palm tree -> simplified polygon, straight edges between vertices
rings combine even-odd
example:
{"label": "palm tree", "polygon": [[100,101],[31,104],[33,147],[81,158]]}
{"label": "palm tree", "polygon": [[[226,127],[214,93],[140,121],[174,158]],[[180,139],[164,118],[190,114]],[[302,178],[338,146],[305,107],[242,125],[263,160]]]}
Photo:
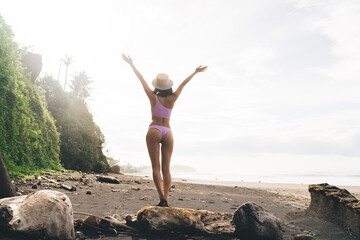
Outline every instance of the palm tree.
{"label": "palm tree", "polygon": [[90,96],[90,92],[91,88],[88,86],[93,82],[84,70],[82,72],[75,74],[70,86],[74,94],[78,97],[83,100],[87,100],[85,99]]}
{"label": "palm tree", "polygon": [[67,81],[68,69],[68,68],[71,63],[73,63],[73,61],[72,57],[71,57],[67,55],[65,55],[65,59],[62,59],[62,61],[66,66],[65,80],[64,85],[64,91],[65,89]]}

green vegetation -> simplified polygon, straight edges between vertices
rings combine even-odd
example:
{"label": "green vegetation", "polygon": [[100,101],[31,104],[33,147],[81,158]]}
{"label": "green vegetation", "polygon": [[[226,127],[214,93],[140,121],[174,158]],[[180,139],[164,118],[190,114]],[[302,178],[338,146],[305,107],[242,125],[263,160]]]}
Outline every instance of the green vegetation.
{"label": "green vegetation", "polygon": [[89,95],[88,86],[91,82],[84,71],[75,75],[72,82],[72,92],[68,92],[64,91],[60,84],[50,76],[43,77],[39,82],[39,86],[44,93],[47,101],[49,110],[56,121],[56,126],[60,133],[61,144],[60,147],[60,158],[63,165],[66,169],[71,169],[85,171],[103,172],[109,168],[105,156],[102,151],[102,145],[104,142],[104,137],[99,127],[94,123],[92,114],[88,110],[85,100]]}
{"label": "green vegetation", "polygon": [[104,141],[104,137],[99,128],[94,122],[91,114],[88,110],[85,99],[89,96],[89,85],[91,81],[85,72],[76,74],[71,85],[72,92],[65,92],[57,81],[48,76],[43,78],[35,84],[30,79],[30,74],[26,74],[21,62],[22,56],[18,46],[13,39],[13,32],[0,15],[0,149],[9,172],[14,175],[21,175],[61,169],[61,165],[68,169],[87,171],[104,172],[109,166],[102,151],[102,145]]}
{"label": "green vegetation", "polygon": [[59,170],[61,167],[59,161],[59,135],[56,129],[53,119],[47,110],[45,101],[42,95],[30,80],[29,76],[25,72],[21,64],[21,55],[17,45],[13,40],[13,34],[10,28],[0,15],[0,150],[9,171],[30,172],[39,169],[52,169]]}

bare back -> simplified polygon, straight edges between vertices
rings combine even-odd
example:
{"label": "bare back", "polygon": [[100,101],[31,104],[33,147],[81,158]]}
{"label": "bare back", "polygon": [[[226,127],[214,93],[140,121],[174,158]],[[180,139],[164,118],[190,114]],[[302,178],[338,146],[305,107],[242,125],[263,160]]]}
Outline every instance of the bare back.
{"label": "bare back", "polygon": [[[165,97],[157,96],[160,103],[162,105],[167,108],[172,109],[173,109],[176,99],[174,95],[170,95]],[[150,125],[157,125],[164,126],[170,128],[170,118],[163,118],[152,115],[152,121]],[[151,104],[151,108],[154,108],[156,101],[155,97],[156,97],[155,93],[153,93],[153,94],[149,96],[150,104]]]}

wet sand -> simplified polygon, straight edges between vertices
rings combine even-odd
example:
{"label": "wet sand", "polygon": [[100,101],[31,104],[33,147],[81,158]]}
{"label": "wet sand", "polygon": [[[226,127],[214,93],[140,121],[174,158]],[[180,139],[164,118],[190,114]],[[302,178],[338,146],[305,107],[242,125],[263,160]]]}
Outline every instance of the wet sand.
{"label": "wet sand", "polygon": [[[282,220],[284,240],[290,240],[297,234],[311,234],[318,240],[333,240],[337,239],[350,240],[356,239],[335,225],[306,215],[304,211],[310,204],[310,195],[307,190],[308,186],[301,184],[286,184],[260,183],[204,181],[178,179],[174,179],[169,198],[170,207],[201,209],[213,211],[234,213],[237,208],[247,202],[256,202],[271,212]],[[76,214],[76,212],[84,212],[100,216],[110,216],[117,213],[123,220],[127,214],[135,217],[138,210],[145,206],[155,206],[158,202],[158,197],[152,180],[146,177],[130,176],[132,175],[108,174],[121,180],[120,184],[105,183],[96,181],[95,174],[87,174],[88,184],[74,180],[82,176],[78,173],[67,173],[61,176],[48,176],[70,186],[76,186],[77,190],[72,192],[62,189],[53,189],[63,192],[69,196],[73,206],[75,219],[84,219],[83,215]],[[154,236],[142,235],[125,232],[114,235],[94,232],[90,235],[86,235],[87,239],[189,239],[188,236],[178,234],[171,236]],[[48,188],[46,184],[42,184],[35,190],[31,188],[32,183],[17,185],[20,191],[35,191]],[[359,197],[360,187],[348,187],[347,189],[357,197]],[[209,239],[200,237],[193,237],[190,239]],[[232,239],[227,236],[220,239]]]}

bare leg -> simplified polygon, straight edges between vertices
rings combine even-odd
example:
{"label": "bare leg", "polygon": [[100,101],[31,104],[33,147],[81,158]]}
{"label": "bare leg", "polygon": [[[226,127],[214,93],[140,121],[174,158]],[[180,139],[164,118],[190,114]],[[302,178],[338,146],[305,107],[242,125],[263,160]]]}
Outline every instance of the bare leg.
{"label": "bare leg", "polygon": [[165,200],[168,200],[168,197],[171,186],[171,182],[170,163],[171,157],[172,155],[174,142],[172,133],[170,130],[164,137],[162,141],[161,152],[162,157],[161,162],[162,172],[163,178],[164,196]]}
{"label": "bare leg", "polygon": [[160,199],[164,199],[164,195],[162,192],[162,182],[160,170],[159,149],[159,144],[161,140],[161,134],[159,130],[155,129],[149,129],[147,134],[146,137],[147,146],[152,166],[153,178],[156,188],[158,192],[159,196]]}

